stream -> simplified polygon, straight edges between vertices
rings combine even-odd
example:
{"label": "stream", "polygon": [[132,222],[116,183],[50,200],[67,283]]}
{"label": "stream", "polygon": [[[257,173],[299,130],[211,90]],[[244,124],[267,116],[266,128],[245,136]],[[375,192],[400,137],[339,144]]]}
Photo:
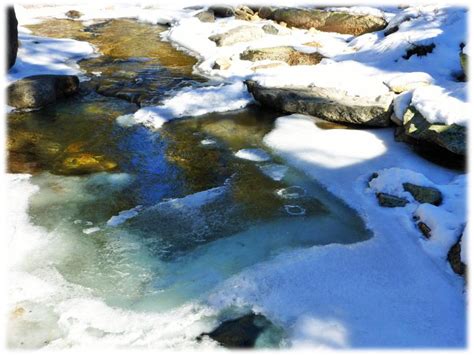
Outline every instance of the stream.
{"label": "stream", "polygon": [[[8,113],[8,170],[13,173],[32,173],[31,183],[40,188],[30,199],[28,213],[32,223],[55,235],[54,250],[48,262],[70,283],[85,288],[109,306],[140,313],[166,313],[191,302],[205,304],[207,295],[226,279],[285,251],[335,243],[349,244],[367,240],[371,235],[355,212],[313,180],[286,165],[261,140],[272,129],[274,120],[282,114],[253,105],[238,111],[183,118],[166,123],[159,131],[152,131],[142,126],[122,127],[114,120],[119,116],[136,112],[140,106],[156,105],[178,88],[205,86],[207,79],[192,73],[196,60],[161,40],[160,34],[167,27],[141,23],[130,19],[108,20],[85,26],[79,21],[50,19],[29,27],[35,35],[71,38],[91,42],[103,55],[78,62],[85,75],[80,94],[36,111],[14,112]],[[265,150],[270,157],[264,163],[239,158],[234,153],[248,148]],[[257,343],[257,347],[280,347],[284,345],[285,332],[275,328],[274,336]],[[217,312],[213,319],[223,320]],[[59,337],[52,335],[48,343]]]}

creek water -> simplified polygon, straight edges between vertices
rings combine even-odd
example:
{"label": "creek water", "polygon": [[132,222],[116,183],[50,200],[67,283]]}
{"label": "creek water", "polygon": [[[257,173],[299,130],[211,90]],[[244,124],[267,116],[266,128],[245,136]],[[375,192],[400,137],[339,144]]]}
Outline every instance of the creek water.
{"label": "creek water", "polygon": [[[114,120],[119,116],[137,111],[139,105],[157,104],[174,90],[183,86],[203,86],[206,81],[192,73],[193,59],[160,39],[159,33],[165,28],[125,19],[106,21],[86,28],[77,21],[51,20],[30,27],[35,34],[54,37],[69,37],[88,41],[96,45],[103,55],[79,63],[90,81],[84,83],[81,94],[37,111],[13,112],[8,115],[8,169],[14,173],[32,173],[31,183],[40,188],[30,199],[28,213],[32,223],[58,236],[48,247],[54,251],[44,263],[54,267],[68,282],[85,288],[109,306],[142,313],[164,313],[190,302],[205,303],[207,295],[229,277],[288,250],[332,243],[348,244],[370,239],[370,233],[353,210],[305,175],[288,167],[261,142],[263,138],[272,128],[274,119],[281,114],[253,106],[238,111],[185,118],[168,122],[157,132],[141,126],[121,127]],[[241,159],[234,153],[248,148],[265,150],[269,155],[269,161],[257,162]],[[266,339],[258,345],[264,347],[281,347],[285,332]]]}

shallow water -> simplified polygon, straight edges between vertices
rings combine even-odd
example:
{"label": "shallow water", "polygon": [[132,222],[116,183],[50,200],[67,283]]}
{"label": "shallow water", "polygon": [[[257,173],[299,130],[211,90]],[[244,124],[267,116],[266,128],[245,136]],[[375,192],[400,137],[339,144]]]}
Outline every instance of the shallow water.
{"label": "shallow water", "polygon": [[[274,120],[279,114],[254,106],[239,111],[171,121],[154,133],[141,126],[121,127],[115,121],[115,117],[136,111],[137,106],[127,101],[89,91],[88,95],[75,97],[37,111],[10,113],[8,119],[9,171],[35,173],[31,181],[41,189],[31,197],[28,211],[31,221],[55,236],[47,262],[70,283],[86,288],[94,296],[112,306],[138,312],[167,312],[191,302],[205,304],[207,295],[229,277],[288,250],[332,243],[350,244],[371,238],[360,217],[316,182],[288,167],[262,143],[262,137],[272,129]],[[189,73],[194,60],[159,41],[160,29],[128,20],[115,20],[85,31],[80,26],[65,33],[71,37],[76,31],[103,50],[105,56],[81,62],[89,73],[105,66],[116,55],[111,71],[102,70],[101,83],[118,79],[110,72],[149,70],[150,61],[156,70],[147,73],[152,80],[156,73],[168,73],[169,79],[159,79],[160,90],[155,92],[151,101],[160,100],[179,85],[202,85],[202,79],[197,80]],[[161,49],[153,52],[135,48],[120,24],[135,28],[136,36],[155,35]],[[264,149],[271,156],[268,162],[253,162],[236,157],[234,153],[243,148]],[[59,35],[61,26],[59,21],[56,27],[46,23],[35,28],[36,34]],[[123,211],[134,208],[134,216],[120,224],[108,224],[109,219]],[[274,335],[257,344],[264,347],[280,347],[282,335],[275,331]],[[83,172],[72,163],[91,158],[98,162]],[[129,60],[135,54],[153,59],[149,61]],[[113,46],[106,46],[105,39],[121,39]],[[148,90],[153,84],[147,83],[140,91]]]}

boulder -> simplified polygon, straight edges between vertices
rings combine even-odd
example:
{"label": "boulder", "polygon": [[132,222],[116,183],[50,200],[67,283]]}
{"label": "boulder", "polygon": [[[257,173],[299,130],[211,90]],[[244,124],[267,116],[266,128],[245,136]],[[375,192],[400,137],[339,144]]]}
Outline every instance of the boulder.
{"label": "boulder", "polygon": [[7,59],[8,69],[10,69],[15,63],[17,55],[18,47],[18,23],[15,12],[13,6],[9,6],[7,9]]}
{"label": "boulder", "polygon": [[246,6],[241,6],[235,9],[235,15],[236,19],[250,21],[252,20],[254,15],[254,11],[248,7]]}
{"label": "boulder", "polygon": [[79,89],[79,80],[77,76],[71,75],[37,75],[24,78],[13,83],[7,88],[7,101],[8,105],[18,108],[38,108],[54,102],[58,99],[69,96],[76,93]]}
{"label": "boulder", "polygon": [[415,107],[410,106],[405,113],[403,117],[403,128],[406,135],[421,142],[425,141],[431,143],[435,144],[455,154],[465,156],[466,154],[466,127],[455,124],[450,125],[438,124],[434,124],[427,121]]}
{"label": "boulder", "polygon": [[390,125],[390,118],[392,111],[393,94],[389,93],[381,95],[375,98],[352,95],[344,91],[332,88],[314,87],[295,88],[285,87],[277,88],[269,87],[265,87],[252,80],[246,81],[248,90],[260,104],[279,110],[290,113],[299,113],[311,115],[326,120],[334,122],[339,122],[379,127],[385,127]]}
{"label": "boulder", "polygon": [[461,256],[461,246],[460,239],[457,243],[452,246],[448,253],[447,259],[452,268],[455,273],[461,275],[465,275],[466,271],[466,266],[464,262],[462,261]]}
{"label": "boulder", "polygon": [[426,203],[438,206],[442,201],[442,197],[441,193],[438,189],[434,188],[421,186],[409,183],[403,183],[404,190],[409,192],[413,196],[415,200],[421,203]]}
{"label": "boulder", "polygon": [[274,10],[267,8],[262,8],[259,12],[260,17],[273,20],[279,23],[284,21],[288,26],[306,29],[313,28],[320,31],[354,35],[356,36],[384,29],[388,23],[383,18],[370,15],[360,15],[342,12],[336,12],[313,9],[281,8]]}
{"label": "boulder", "polygon": [[254,346],[258,337],[264,330],[272,325],[263,315],[251,313],[239,318],[225,321],[210,333],[204,333],[199,336],[197,340],[201,340],[203,336],[208,336],[212,339],[217,341],[223,346],[230,348],[250,348]]}
{"label": "boulder", "polygon": [[408,202],[405,198],[401,198],[396,196],[380,192],[376,194],[377,198],[380,206],[393,208],[394,207],[404,207]]}
{"label": "boulder", "polygon": [[232,62],[227,58],[217,58],[212,68],[213,69],[223,70],[227,70],[231,66]]}
{"label": "boulder", "polygon": [[311,53],[306,53],[295,50],[292,46],[281,46],[277,47],[258,49],[252,49],[244,51],[240,56],[241,60],[257,61],[266,60],[281,61],[286,63],[290,65],[311,65],[318,64],[324,57],[317,52]]}
{"label": "boulder", "polygon": [[258,16],[263,19],[271,19],[272,15],[274,10],[270,7],[266,6],[263,6],[259,8],[258,12]]}
{"label": "boulder", "polygon": [[70,18],[71,19],[77,19],[81,17],[82,15],[82,13],[76,10],[70,10],[65,13],[66,17]]}
{"label": "boulder", "polygon": [[262,28],[254,26],[239,26],[228,31],[224,33],[215,35],[209,37],[210,40],[215,42],[217,46],[227,46],[232,45],[237,43],[250,41],[264,37],[265,33]]}
{"label": "boulder", "polygon": [[233,7],[224,5],[215,5],[217,6],[213,6],[209,7],[209,10],[213,12],[216,18],[217,17],[222,18],[231,17],[235,15],[235,13]]}
{"label": "boulder", "polygon": [[215,22],[215,17],[214,12],[207,10],[206,11],[202,11],[195,15],[195,17],[199,19],[202,22],[206,22],[210,23]]}

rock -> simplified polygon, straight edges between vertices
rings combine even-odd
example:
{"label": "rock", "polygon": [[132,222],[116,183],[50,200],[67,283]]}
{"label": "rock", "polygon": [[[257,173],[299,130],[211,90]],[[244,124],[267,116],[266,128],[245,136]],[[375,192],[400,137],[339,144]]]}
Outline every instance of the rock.
{"label": "rock", "polygon": [[38,108],[54,102],[58,99],[69,96],[75,93],[79,90],[79,80],[77,76],[71,75],[37,75],[24,78],[13,83],[7,88],[7,99],[8,105],[18,108]]}
{"label": "rock", "polygon": [[209,37],[210,40],[215,42],[217,46],[227,46],[232,45],[237,43],[251,41],[262,37],[266,34],[260,27],[252,26],[240,26],[221,34],[215,35]]}
{"label": "rock", "polygon": [[10,69],[15,63],[17,57],[18,45],[18,23],[15,12],[13,6],[9,6],[7,9],[7,59],[8,69]]}
{"label": "rock", "polygon": [[241,60],[257,61],[266,60],[281,61],[286,63],[290,65],[311,65],[318,64],[324,57],[317,52],[311,53],[306,53],[295,50],[292,46],[282,46],[281,47],[277,47],[258,49],[253,49],[244,51],[240,56]]}
{"label": "rock", "polygon": [[65,13],[65,14],[68,18],[72,19],[76,19],[81,17],[83,14],[76,10],[70,10]]}
{"label": "rock", "polygon": [[258,14],[260,18],[265,19],[269,19],[271,18],[273,13],[273,9],[271,7],[263,6],[264,7],[260,7],[259,11],[258,9]]}
{"label": "rock", "polygon": [[262,28],[265,33],[268,34],[274,35],[278,35],[279,31],[274,25],[269,24],[265,24]]}
{"label": "rock", "polygon": [[404,207],[408,202],[406,199],[402,198],[392,195],[384,193],[377,193],[376,196],[380,205],[384,207],[392,207],[390,208],[397,207]]}
{"label": "rock", "polygon": [[222,5],[215,5],[217,6],[213,6],[209,7],[209,11],[210,10],[214,13],[215,17],[225,18],[227,17],[231,17],[235,15],[234,9],[230,6]]}
{"label": "rock", "polygon": [[404,190],[409,192],[413,196],[415,200],[421,203],[426,203],[438,206],[442,201],[442,197],[441,193],[438,189],[434,188],[421,186],[409,183],[403,183]]}
{"label": "rock", "polygon": [[241,6],[235,9],[235,15],[236,19],[251,21],[253,17],[254,13],[255,12],[248,7],[246,6]]}
{"label": "rock", "polygon": [[393,94],[390,93],[381,95],[376,98],[371,98],[360,96],[353,96],[344,91],[331,88],[314,87],[310,88],[267,88],[251,80],[245,81],[249,91],[257,101],[266,106],[289,113],[299,113],[311,115],[328,121],[367,125],[368,126],[385,127],[390,124],[390,118],[392,111]]}
{"label": "rock", "polygon": [[224,322],[218,327],[210,333],[204,333],[199,336],[197,340],[201,340],[203,336],[208,336],[222,345],[229,348],[250,348],[254,346],[259,335],[266,329],[271,326],[271,323],[262,315],[251,313],[242,317]]}
{"label": "rock", "polygon": [[113,170],[117,168],[117,163],[107,159],[100,155],[94,155],[90,153],[76,153],[78,154],[73,154],[65,158],[61,163],[57,170],[60,174],[73,175],[86,174]]}
{"label": "rock", "polygon": [[452,246],[448,253],[448,254],[447,258],[451,267],[455,273],[463,276],[466,272],[466,265],[462,262],[461,257],[461,242],[460,244],[461,238],[457,243]]}
{"label": "rock", "polygon": [[426,120],[413,106],[409,106],[403,117],[403,123],[404,133],[408,136],[422,142],[424,141],[438,145],[451,152],[458,155],[466,156],[466,128],[456,124],[449,125],[437,124],[433,124]]}
{"label": "rock", "polygon": [[406,54],[402,56],[404,59],[408,60],[411,56],[415,55],[418,57],[426,56],[427,54],[432,53],[433,49],[437,46],[433,43],[432,43],[428,45],[413,45],[409,47],[406,51]]}
{"label": "rock", "polygon": [[260,17],[273,20],[277,22],[285,22],[288,26],[306,29],[313,28],[320,31],[333,32],[358,36],[359,35],[384,29],[387,24],[383,18],[370,15],[359,15],[341,12],[333,12],[313,9],[281,8],[273,11],[265,9],[262,14],[259,10]]}
{"label": "rock", "polygon": [[202,22],[206,22],[210,23],[215,22],[215,17],[214,12],[207,10],[206,11],[202,11],[195,15],[195,17],[199,19]]}
{"label": "rock", "polygon": [[461,53],[460,56],[461,67],[462,67],[464,75],[467,76],[468,72],[468,55],[464,53]]}
{"label": "rock", "polygon": [[423,222],[419,221],[417,225],[420,230],[424,236],[428,239],[431,237],[431,229],[428,225]]}
{"label": "rock", "polygon": [[220,58],[216,60],[212,68],[213,69],[223,70],[227,70],[231,65],[232,64],[230,60],[227,58]]}

